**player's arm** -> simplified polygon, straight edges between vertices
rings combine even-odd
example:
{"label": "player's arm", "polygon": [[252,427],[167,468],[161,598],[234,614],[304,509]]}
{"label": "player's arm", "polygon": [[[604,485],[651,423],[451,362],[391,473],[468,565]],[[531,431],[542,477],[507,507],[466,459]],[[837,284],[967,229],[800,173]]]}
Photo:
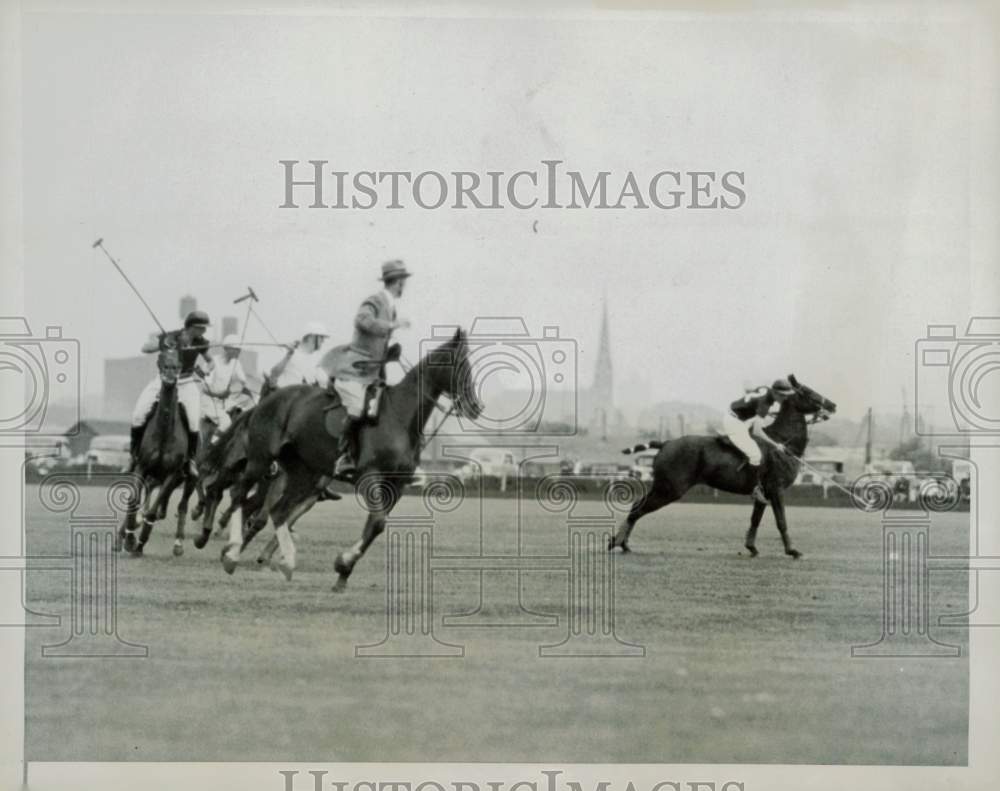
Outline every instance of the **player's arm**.
{"label": "player's arm", "polygon": [[367,301],[362,304],[355,318],[355,327],[367,333],[382,336],[389,336],[393,330],[400,325],[396,322],[378,318],[375,305],[371,301]]}
{"label": "player's arm", "polygon": [[754,436],[762,439],[769,444],[778,449],[784,450],[784,445],[775,441],[764,431],[764,421],[769,415],[770,406],[774,402],[769,398],[764,396],[758,399],[756,409],[756,413],[753,419],[752,430]]}
{"label": "player's arm", "polygon": [[287,367],[289,362],[300,342],[297,340],[286,347],[286,352],[282,359],[277,362],[271,369],[269,373],[269,379],[275,384]]}

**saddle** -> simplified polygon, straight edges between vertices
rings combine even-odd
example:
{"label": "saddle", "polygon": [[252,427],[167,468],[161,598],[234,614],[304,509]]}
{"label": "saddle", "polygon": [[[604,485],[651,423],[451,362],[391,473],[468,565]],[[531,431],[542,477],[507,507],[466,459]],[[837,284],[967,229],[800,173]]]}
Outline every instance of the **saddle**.
{"label": "saddle", "polygon": [[[741,470],[748,465],[748,459],[744,454],[732,441],[729,436],[720,431],[716,433],[715,438],[721,447],[735,452],[740,457],[740,462],[737,467],[737,471]],[[761,446],[762,459],[762,463],[766,463],[767,460],[768,450],[766,446]]]}
{"label": "saddle", "polygon": [[[330,437],[337,439],[342,435],[348,423],[349,417],[340,397],[334,386],[334,382],[332,378],[324,392],[329,402],[323,407],[324,417],[324,427]],[[380,379],[370,384],[366,387],[362,411],[362,421],[367,424],[376,424],[382,395],[385,388],[385,381]]]}

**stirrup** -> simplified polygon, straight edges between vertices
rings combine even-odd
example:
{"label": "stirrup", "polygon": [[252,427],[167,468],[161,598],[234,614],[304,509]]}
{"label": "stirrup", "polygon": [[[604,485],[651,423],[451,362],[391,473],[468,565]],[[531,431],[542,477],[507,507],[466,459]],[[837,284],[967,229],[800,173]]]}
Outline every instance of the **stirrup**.
{"label": "stirrup", "polygon": [[336,461],[333,473],[333,478],[348,482],[353,482],[357,472],[356,464],[350,454],[344,453]]}
{"label": "stirrup", "polygon": [[356,472],[356,465],[353,460],[348,455],[340,456],[335,464],[333,473],[334,477],[339,477]]}

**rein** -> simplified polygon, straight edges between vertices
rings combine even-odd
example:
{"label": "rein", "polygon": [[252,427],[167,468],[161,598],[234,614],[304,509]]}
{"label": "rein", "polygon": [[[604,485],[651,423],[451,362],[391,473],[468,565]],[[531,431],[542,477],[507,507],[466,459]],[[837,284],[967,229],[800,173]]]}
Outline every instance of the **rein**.
{"label": "rein", "polygon": [[[432,433],[428,436],[424,438],[419,449],[423,451],[427,446],[436,436],[446,420],[454,411],[454,404],[453,402],[445,412],[444,410],[444,416]],[[435,401],[435,406],[442,410],[437,401]]]}

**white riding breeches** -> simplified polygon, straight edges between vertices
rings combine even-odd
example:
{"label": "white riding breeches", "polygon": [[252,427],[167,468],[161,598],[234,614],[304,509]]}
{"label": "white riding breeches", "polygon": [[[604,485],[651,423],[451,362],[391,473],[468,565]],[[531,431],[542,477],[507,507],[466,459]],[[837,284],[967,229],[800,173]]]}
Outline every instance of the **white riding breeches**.
{"label": "white riding breeches", "polygon": [[334,378],[334,386],[350,417],[357,418],[362,415],[367,384],[361,380]]}
{"label": "white riding breeches", "polygon": [[744,422],[731,413],[727,412],[723,414],[723,431],[737,448],[746,456],[750,464],[756,466],[762,462],[762,454],[759,446],[750,433],[752,419]]}
{"label": "white riding breeches", "polygon": [[[178,400],[185,413],[189,430],[193,432],[198,431],[200,420],[201,389],[199,383],[193,378],[177,380],[177,392]],[[161,379],[157,375],[142,391],[137,401],[132,417],[132,427],[139,427],[144,424],[152,411],[157,401],[161,385]]]}
{"label": "white riding breeches", "polygon": [[220,431],[224,431],[233,423],[228,411],[236,408],[246,410],[253,406],[253,400],[244,393],[233,394],[225,399],[213,397],[203,391],[201,399],[201,413],[203,417],[215,424]]}

